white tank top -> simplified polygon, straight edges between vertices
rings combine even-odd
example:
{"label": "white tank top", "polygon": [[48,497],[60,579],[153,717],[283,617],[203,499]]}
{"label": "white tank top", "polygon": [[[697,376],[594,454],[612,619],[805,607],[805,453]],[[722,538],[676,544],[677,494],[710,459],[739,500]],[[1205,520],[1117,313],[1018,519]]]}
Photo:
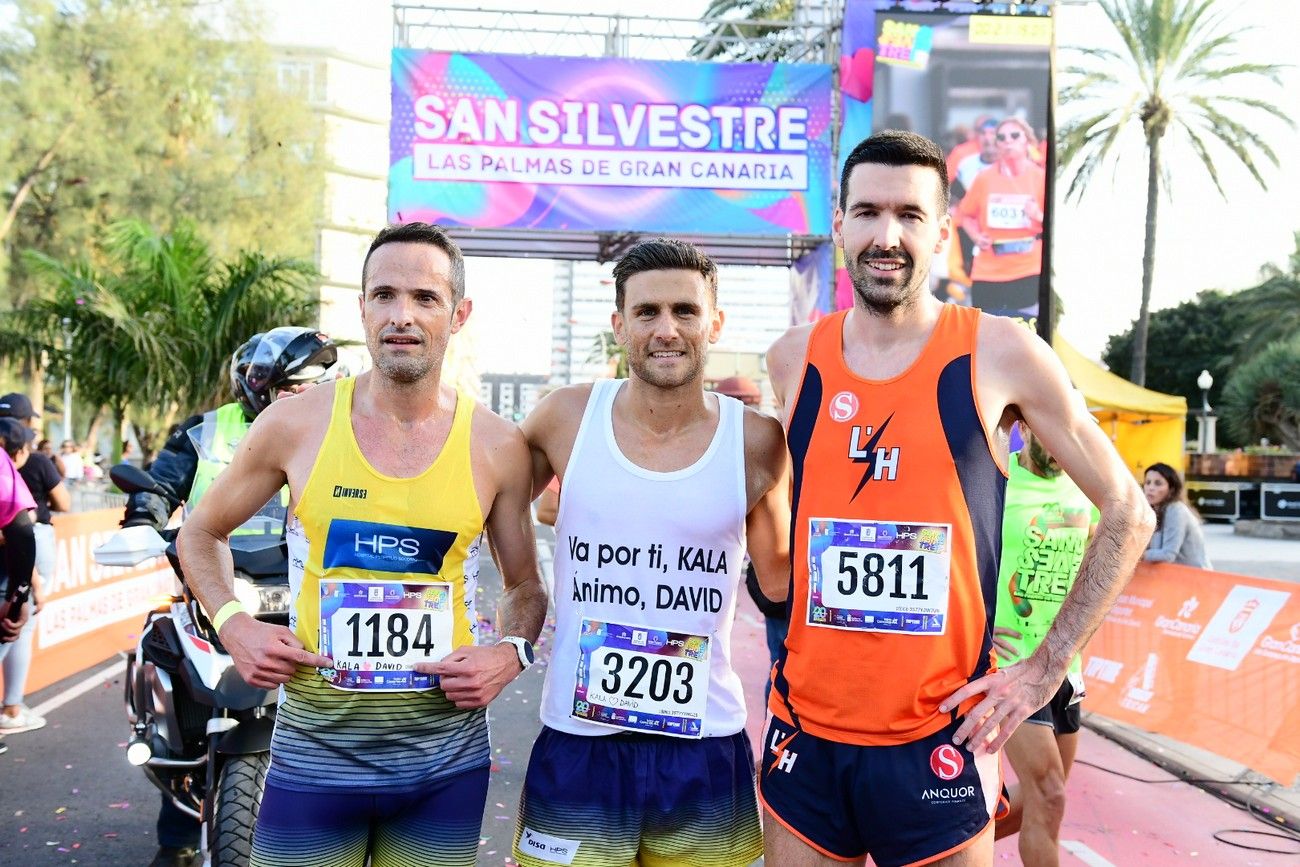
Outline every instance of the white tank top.
{"label": "white tank top", "polygon": [[562,484],[554,563],[556,615],[555,641],[543,693],[541,717],[544,725],[570,734],[598,736],[624,731],[694,738],[733,735],[745,726],[745,706],[740,680],[732,668],[730,642],[738,580],[743,573],[747,503],[744,466],[743,404],[719,394],[719,424],[705,453],[691,466],[669,473],[642,469],[622,454],[614,438],[612,404],[625,380],[605,380],[594,383]]}

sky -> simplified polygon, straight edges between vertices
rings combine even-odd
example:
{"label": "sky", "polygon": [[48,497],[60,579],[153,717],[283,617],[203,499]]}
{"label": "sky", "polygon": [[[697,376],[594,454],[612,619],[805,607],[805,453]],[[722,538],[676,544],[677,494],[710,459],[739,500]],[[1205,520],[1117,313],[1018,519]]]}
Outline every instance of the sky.
{"label": "sky", "polygon": [[[1194,154],[1178,145],[1167,148],[1171,195],[1160,202],[1152,310],[1173,306],[1206,289],[1238,290],[1258,283],[1259,268],[1269,262],[1283,264],[1294,246],[1294,232],[1300,229],[1300,133],[1266,119],[1257,127],[1278,153],[1281,167],[1267,166],[1262,172],[1269,187],[1266,192],[1224,151],[1215,151],[1227,200],[1220,196]],[[1059,329],[1083,354],[1099,359],[1109,336],[1127,329],[1139,312],[1145,207],[1146,160],[1141,138],[1133,137],[1114,171],[1098,172],[1079,204],[1058,202],[1054,255],[1057,284],[1066,312]],[[1300,3],[1265,0],[1226,0],[1244,61],[1288,63],[1300,38]],[[1118,46],[1118,41],[1099,6],[1095,4],[1062,6],[1057,12],[1059,46]],[[1300,68],[1279,68],[1283,88],[1260,84],[1233,94],[1268,98],[1300,123]],[[560,1],[545,8],[644,16],[644,3],[594,0],[572,3]],[[661,0],[654,8],[665,17],[693,18],[708,4],[699,0]],[[522,310],[516,297],[483,304],[480,312]],[[492,8],[536,9],[536,0],[483,2]],[[505,264],[485,263],[481,269],[486,280],[509,273]],[[539,317],[525,313],[535,324]]]}

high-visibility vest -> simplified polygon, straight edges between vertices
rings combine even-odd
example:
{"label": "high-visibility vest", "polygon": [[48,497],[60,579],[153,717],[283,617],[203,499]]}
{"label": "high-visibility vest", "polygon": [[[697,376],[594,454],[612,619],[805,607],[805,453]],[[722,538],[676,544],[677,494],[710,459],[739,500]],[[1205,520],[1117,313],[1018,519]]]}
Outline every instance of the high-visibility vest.
{"label": "high-visibility vest", "polygon": [[[186,505],[187,514],[195,508],[211,484],[233,458],[238,444],[250,426],[240,405],[232,402],[206,413],[195,437],[198,455],[198,460],[189,498]],[[235,529],[231,535],[247,535],[271,531],[279,534],[283,529],[284,511],[288,503],[288,486],[282,488],[278,498],[280,509],[273,522],[275,526],[261,528],[245,526]],[[268,511],[264,506],[263,514]]]}

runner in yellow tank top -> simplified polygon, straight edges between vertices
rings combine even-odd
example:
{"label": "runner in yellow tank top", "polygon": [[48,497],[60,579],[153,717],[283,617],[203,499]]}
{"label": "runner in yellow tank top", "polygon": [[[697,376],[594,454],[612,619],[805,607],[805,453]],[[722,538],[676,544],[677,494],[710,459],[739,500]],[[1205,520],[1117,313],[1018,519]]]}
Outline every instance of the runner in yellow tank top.
{"label": "runner in yellow tank top", "polygon": [[[489,767],[485,707],[530,661],[546,608],[530,523],[531,461],[519,429],[439,381],[447,342],[470,316],[461,251],[440,229],[422,223],[387,228],[373,241],[363,268],[362,320],[375,368],[359,377],[281,401],[259,416],[232,461],[185,524],[179,543],[184,570],[244,680],[259,688],[286,687],[252,849],[253,865],[320,863],[380,867],[402,864],[473,865],[476,856]],[[289,540],[294,614],[289,628],[260,623],[242,611],[234,596],[228,535],[286,482],[291,492]],[[480,534],[488,530],[505,588],[498,619],[507,638],[493,647],[476,644],[473,602]]]}

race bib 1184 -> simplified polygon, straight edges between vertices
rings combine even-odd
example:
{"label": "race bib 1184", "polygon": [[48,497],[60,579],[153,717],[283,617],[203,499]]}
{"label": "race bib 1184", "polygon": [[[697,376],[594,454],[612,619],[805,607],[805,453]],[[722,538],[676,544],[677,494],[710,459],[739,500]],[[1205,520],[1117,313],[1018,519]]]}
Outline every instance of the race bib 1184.
{"label": "race bib 1184", "polygon": [[622,729],[693,738],[701,737],[708,698],[710,638],[592,620],[582,619],[579,643],[579,656],[572,717]]}
{"label": "race bib 1184", "polygon": [[441,659],[453,650],[452,586],[446,583],[413,583],[354,581],[321,581],[320,653],[334,659],[334,669],[322,672],[331,685],[344,690],[390,691],[425,690],[437,685],[435,676],[414,671],[414,663]]}
{"label": "race bib 1184", "polygon": [[949,593],[951,553],[951,526],[946,524],[915,524],[837,519],[811,519],[809,533],[809,598],[807,616],[808,625],[863,631],[935,635],[945,632]]}

